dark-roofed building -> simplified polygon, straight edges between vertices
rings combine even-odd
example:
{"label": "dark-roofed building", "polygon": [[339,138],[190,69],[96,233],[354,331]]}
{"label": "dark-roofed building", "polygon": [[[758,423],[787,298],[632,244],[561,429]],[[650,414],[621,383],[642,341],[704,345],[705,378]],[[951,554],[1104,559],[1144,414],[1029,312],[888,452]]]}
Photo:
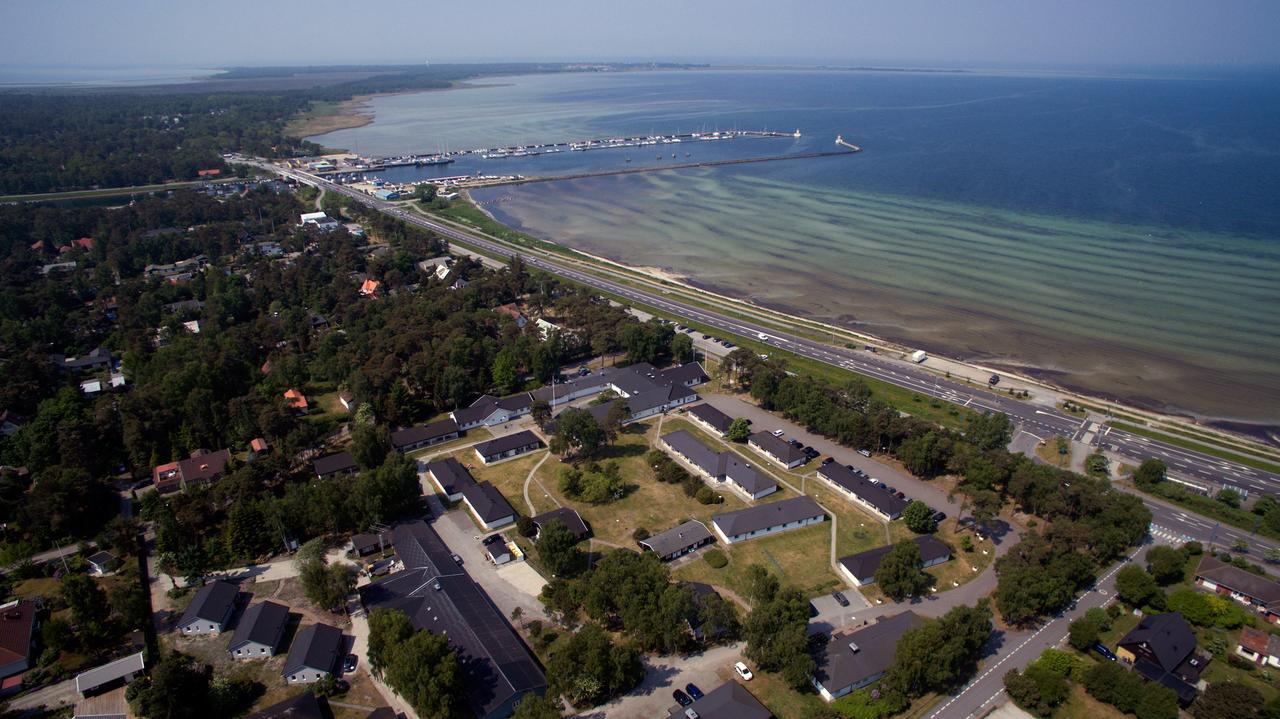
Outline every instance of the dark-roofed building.
{"label": "dark-roofed building", "polygon": [[515,510],[497,488],[488,481],[462,486],[462,500],[478,522],[488,531],[511,523],[516,520]]}
{"label": "dark-roofed building", "polygon": [[754,506],[732,512],[713,515],[712,526],[719,539],[727,544],[743,541],[820,523],[826,520],[826,512],[809,496],[802,496]]}
{"label": "dark-roofed building", "polygon": [[474,448],[475,452],[482,462],[489,464],[538,450],[543,444],[536,434],[528,430],[524,430],[513,434],[500,437],[477,444]]}
{"label": "dark-roofed building", "polygon": [[111,352],[103,347],[98,347],[85,355],[78,357],[69,357],[59,354],[50,355],[50,359],[57,368],[66,371],[95,370],[111,366],[113,362]]}
{"label": "dark-roofed building", "polygon": [[778,487],[772,478],[748,464],[741,462],[733,452],[717,452],[707,447],[691,433],[685,430],[678,430],[661,437],[662,444],[673,454],[684,460],[694,473],[718,486],[727,485],[748,499],[755,500],[776,492]]}
{"label": "dark-roofed building", "polygon": [[898,641],[908,630],[923,625],[924,620],[913,612],[907,611],[896,615],[878,617],[874,624],[852,632],[832,635],[825,649],[819,657],[812,680],[814,686],[825,700],[829,702],[875,682],[882,676],[893,661]]}
{"label": "dark-roofed building", "polygon": [[224,631],[234,611],[239,595],[239,588],[234,584],[221,580],[216,580],[206,584],[200,588],[176,626],[182,634],[191,636],[198,635],[216,635]]}
{"label": "dark-roofed building", "polygon": [[510,716],[519,700],[528,693],[545,693],[546,681],[540,667],[505,618],[463,568],[453,562],[450,550],[427,523],[419,521],[400,525],[395,528],[395,550],[406,568],[382,580],[361,587],[359,591],[366,609],[389,608],[405,612],[415,628],[428,630],[447,637],[461,660],[466,701],[474,715],[483,719],[496,719]]}
{"label": "dark-roofed building", "polygon": [[466,408],[460,409],[449,414],[455,420],[459,429],[464,431],[478,426],[495,426],[523,416],[529,413],[533,400],[529,393],[524,392],[502,398],[497,398],[490,395],[483,395]]}
{"label": "dark-roofed building", "polygon": [[267,658],[275,655],[280,646],[289,618],[289,607],[268,600],[249,607],[244,613],[239,622],[227,649],[234,659],[244,659]]}
{"label": "dark-roofed building", "polygon": [[486,557],[495,565],[502,565],[508,563],[514,559],[511,549],[507,540],[504,535],[500,533],[496,533],[489,536],[482,540],[482,545],[484,549]]}
{"label": "dark-roofed building", "polygon": [[[875,582],[875,574],[884,558],[892,549],[894,545],[887,545],[838,559],[840,572],[855,586],[863,586]],[[931,535],[921,535],[912,540],[919,548],[922,560],[922,568],[927,568],[948,561],[952,556],[951,547]]]}
{"label": "dark-roofed building", "polygon": [[687,414],[690,419],[716,434],[723,436],[727,433],[733,420],[729,415],[704,402],[688,409]]}
{"label": "dark-roofed building", "polygon": [[221,477],[230,459],[230,452],[226,448],[212,452],[205,450],[197,450],[187,459],[183,460],[178,463],[179,474],[184,488],[195,484],[208,483],[215,481]]}
{"label": "dark-roofed building", "polygon": [[701,616],[703,606],[712,603],[725,601],[711,585],[699,582],[684,581],[679,583],[680,587],[688,589],[692,595],[693,601],[690,612],[686,619],[692,635],[697,642],[710,642],[719,639],[728,627],[704,623]]}
{"label": "dark-roofed building", "polygon": [[691,716],[684,707],[675,706],[668,709],[668,719],[686,719],[694,715],[699,719],[772,719],[773,714],[741,684],[735,681],[729,681],[704,695],[701,699],[695,700],[688,708],[696,712]]}
{"label": "dark-roofed building", "polygon": [[1280,584],[1266,577],[1256,575],[1207,554],[1201,560],[1195,572],[1195,583],[1201,587],[1219,594],[1226,595],[1239,602],[1254,609],[1272,623],[1280,622]]}
{"label": "dark-roofed building", "polygon": [[90,574],[101,576],[114,569],[117,563],[117,558],[110,552],[103,550],[95,553],[86,558],[86,562],[89,566]]}
{"label": "dark-roofed building", "polygon": [[325,700],[318,697],[312,691],[305,691],[300,694],[270,706],[250,715],[245,719],[328,719],[329,715],[326,711]]}
{"label": "dark-roofed building", "polygon": [[749,437],[748,445],[780,465],[789,469],[803,465],[807,460],[806,454],[797,447],[771,433],[762,431],[754,433]]}
{"label": "dark-roofed building", "polygon": [[836,462],[830,462],[819,467],[816,474],[821,479],[829,484],[842,495],[888,521],[899,519],[908,503],[875,484],[871,480]]}
{"label": "dark-roofed building", "polygon": [[366,556],[375,552],[381,551],[385,548],[391,545],[390,532],[385,532],[381,534],[375,534],[365,533],[353,535],[351,541],[351,550],[358,556]]}
{"label": "dark-roofed building", "polygon": [[75,681],[77,692],[84,696],[123,684],[127,684],[144,671],[145,663],[143,652],[139,652],[113,661],[82,673],[76,676]]}
{"label": "dark-roofed building", "polygon": [[282,675],[289,684],[313,683],[333,674],[343,650],[344,642],[341,630],[333,626],[322,624],[314,624],[300,631],[294,641],[283,666]]}
{"label": "dark-roofed building", "polygon": [[457,439],[461,435],[457,422],[451,417],[428,424],[400,429],[390,434],[390,440],[394,449],[399,452],[407,452]]}
{"label": "dark-roofed building", "polygon": [[314,461],[313,466],[318,478],[350,474],[358,472],[358,466],[351,454],[345,451],[320,457]]}
{"label": "dark-roofed building", "polygon": [[590,533],[588,528],[580,515],[576,510],[566,507],[561,507],[533,517],[532,521],[536,527],[535,540],[539,536],[544,525],[552,521],[559,521],[570,533],[576,541],[580,541],[588,537]]}
{"label": "dark-roofed building", "polygon": [[463,497],[463,487],[476,484],[475,480],[466,468],[452,456],[447,458],[427,463],[427,473],[439,490],[451,501],[460,501]]}
{"label": "dark-roofed building", "polygon": [[1184,707],[1196,697],[1197,691],[1195,685],[1212,657],[1196,652],[1196,637],[1180,613],[1173,612],[1156,615],[1148,615],[1117,643],[1116,655],[1119,660],[1132,667],[1135,672],[1150,680],[1175,691]]}
{"label": "dark-roofed building", "polygon": [[704,524],[696,520],[690,520],[639,542],[640,546],[652,552],[665,562],[692,552],[713,542],[714,537]]}
{"label": "dark-roofed building", "polygon": [[0,606],[0,679],[25,672],[31,665],[30,657],[38,623],[35,603],[25,600],[16,600]]}
{"label": "dark-roofed building", "polygon": [[669,384],[687,387],[694,387],[706,383],[709,379],[701,365],[696,362],[690,362],[663,370],[659,374],[659,381]]}

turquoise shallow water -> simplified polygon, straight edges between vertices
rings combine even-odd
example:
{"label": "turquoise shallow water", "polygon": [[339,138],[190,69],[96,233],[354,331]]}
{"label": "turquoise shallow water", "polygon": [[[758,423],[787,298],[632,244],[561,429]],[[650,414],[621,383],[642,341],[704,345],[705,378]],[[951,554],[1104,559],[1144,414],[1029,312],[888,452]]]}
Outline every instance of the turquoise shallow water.
{"label": "turquoise shallow water", "polygon": [[[499,218],[534,234],[626,262],[670,269],[701,285],[853,326],[955,356],[1018,365],[1083,390],[1208,417],[1272,424],[1280,394],[1280,248],[1275,241],[1278,137],[1262,115],[1280,105],[1264,85],[1241,79],[1128,79],[871,75],[849,73],[662,74],[512,78],[506,86],[379,99],[373,125],[321,138],[371,154],[490,145],[700,127],[803,127],[804,138],[680,147],[700,159],[826,149],[838,130],[868,148],[858,156],[578,180],[481,191],[474,196]],[[619,166],[626,160],[612,151],[526,159],[503,170],[542,174]],[[1189,110],[1185,101],[1193,97],[1211,109]],[[634,163],[661,164],[632,152]]]}

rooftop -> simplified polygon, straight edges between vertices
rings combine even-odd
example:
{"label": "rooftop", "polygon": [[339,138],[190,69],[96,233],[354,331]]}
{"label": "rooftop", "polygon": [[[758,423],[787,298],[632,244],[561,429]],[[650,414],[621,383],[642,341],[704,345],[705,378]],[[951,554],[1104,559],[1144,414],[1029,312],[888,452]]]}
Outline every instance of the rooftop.
{"label": "rooftop", "polygon": [[1269,609],[1280,610],[1280,583],[1254,574],[1206,554],[1201,560],[1196,570],[1196,576],[1206,579],[1257,600]]}
{"label": "rooftop", "polygon": [[242,616],[229,645],[231,650],[248,643],[255,643],[275,648],[280,641],[288,620],[289,610],[287,606],[269,601],[251,605]]}
{"label": "rooftop", "polygon": [[302,669],[312,669],[329,672],[333,672],[343,648],[343,639],[341,630],[333,626],[322,624],[314,624],[300,631],[294,640],[283,667],[282,676],[288,676]]}
{"label": "rooftop", "polygon": [[201,620],[220,623],[225,620],[238,597],[239,591],[237,585],[221,580],[216,580],[206,584],[199,589],[189,606],[180,619],[179,626],[184,626],[195,620]]}
{"label": "rooftop", "polygon": [[875,624],[852,632],[832,635],[824,651],[818,658],[814,679],[832,693],[875,677],[883,673],[893,661],[898,641],[905,632],[924,623],[923,619],[910,610],[891,616],[878,618]]}
{"label": "rooftop", "polygon": [[703,523],[695,520],[689,520],[677,526],[643,540],[641,544],[647,547],[660,557],[664,557],[686,548],[705,541],[714,537]]}
{"label": "rooftop", "polygon": [[727,432],[733,420],[730,416],[710,405],[704,402],[693,406],[687,410],[689,414],[696,417],[717,430],[722,433]]}
{"label": "rooftop", "polygon": [[315,472],[321,476],[334,473],[352,471],[357,469],[357,465],[352,455],[346,451],[328,455],[316,459],[313,464]]}
{"label": "rooftop", "polygon": [[390,441],[396,449],[410,445],[428,441],[455,433],[459,431],[457,423],[453,418],[447,418],[428,424],[404,428],[390,434]]}
{"label": "rooftop", "polygon": [[536,434],[528,430],[524,430],[513,434],[507,435],[477,444],[474,449],[482,456],[491,456],[509,451],[532,444],[540,445],[541,441]]}
{"label": "rooftop", "polygon": [[821,515],[825,517],[825,511],[809,496],[800,496],[750,507],[732,512],[713,515],[712,520],[728,537],[761,530]]}
{"label": "rooftop", "polygon": [[143,652],[138,652],[86,671],[76,676],[75,681],[77,691],[83,694],[110,682],[118,680],[134,673],[141,672],[145,667]]}
{"label": "rooftop", "polygon": [[[735,681],[729,681],[704,695],[701,699],[694,701],[691,707],[700,719],[771,719],[772,713],[741,684]],[[669,712],[669,719],[683,719],[687,716],[684,707],[673,707]]]}
{"label": "rooftop", "polygon": [[[894,545],[887,545],[852,555],[840,558],[839,562],[853,576],[861,581],[873,578],[883,559],[892,549]],[[932,535],[921,535],[911,540],[919,547],[922,561],[927,564],[931,562],[951,555],[951,548]]]}
{"label": "rooftop", "polygon": [[856,495],[886,515],[893,516],[901,514],[908,502],[895,496],[866,478],[857,474],[844,465],[834,462],[818,467],[817,473],[825,479]]}
{"label": "rooftop", "polygon": [[0,607],[0,666],[27,659],[30,652],[35,618],[35,605],[32,601],[18,600]]}
{"label": "rooftop", "polygon": [[767,453],[789,464],[793,462],[806,459],[803,451],[785,440],[768,432],[760,431],[750,435],[749,441]]}
{"label": "rooftop", "polygon": [[554,521],[560,521],[576,539],[585,538],[589,533],[587,526],[577,511],[567,507],[558,507],[558,508],[536,516],[531,519],[539,529],[545,524]]}
{"label": "rooftop", "polygon": [[464,487],[476,484],[475,479],[464,466],[453,457],[448,457],[441,460],[434,461],[427,464],[427,469],[443,487],[447,494],[455,494],[462,491]]}

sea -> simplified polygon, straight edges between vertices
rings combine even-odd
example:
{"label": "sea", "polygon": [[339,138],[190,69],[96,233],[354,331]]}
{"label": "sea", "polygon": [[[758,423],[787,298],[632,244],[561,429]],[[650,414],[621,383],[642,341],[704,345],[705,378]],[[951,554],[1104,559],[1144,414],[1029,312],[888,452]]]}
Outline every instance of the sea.
{"label": "sea", "polygon": [[367,103],[374,122],[310,139],[328,146],[379,156],[647,134],[762,129],[799,133],[799,137],[749,138],[485,160],[473,154],[445,167],[389,169],[383,176],[396,181],[479,172],[546,176],[836,150],[837,134],[864,151],[840,156],[573,179],[472,191],[472,197],[499,220],[530,234],[636,266],[663,268],[695,285],[891,339],[933,353],[1024,372],[1072,389],[1265,435],[1280,424],[1280,122],[1280,72],[1177,71],[1066,73],[805,69],[743,69],[538,75],[483,79],[460,89],[377,97]]}

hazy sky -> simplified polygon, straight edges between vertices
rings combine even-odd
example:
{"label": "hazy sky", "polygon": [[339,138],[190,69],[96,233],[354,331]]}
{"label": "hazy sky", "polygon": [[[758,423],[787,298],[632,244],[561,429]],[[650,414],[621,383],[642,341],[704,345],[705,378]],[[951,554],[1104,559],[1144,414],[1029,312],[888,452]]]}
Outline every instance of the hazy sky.
{"label": "hazy sky", "polygon": [[1074,65],[1251,64],[1280,62],[1280,0],[709,0],[621,2],[606,0],[409,0],[372,2],[324,0],[0,0],[1,25],[0,62],[6,65],[113,66],[126,65],[204,67],[242,65],[407,62],[491,59],[536,60],[623,59],[786,62],[809,61],[951,65],[1023,65],[1043,68]]}

